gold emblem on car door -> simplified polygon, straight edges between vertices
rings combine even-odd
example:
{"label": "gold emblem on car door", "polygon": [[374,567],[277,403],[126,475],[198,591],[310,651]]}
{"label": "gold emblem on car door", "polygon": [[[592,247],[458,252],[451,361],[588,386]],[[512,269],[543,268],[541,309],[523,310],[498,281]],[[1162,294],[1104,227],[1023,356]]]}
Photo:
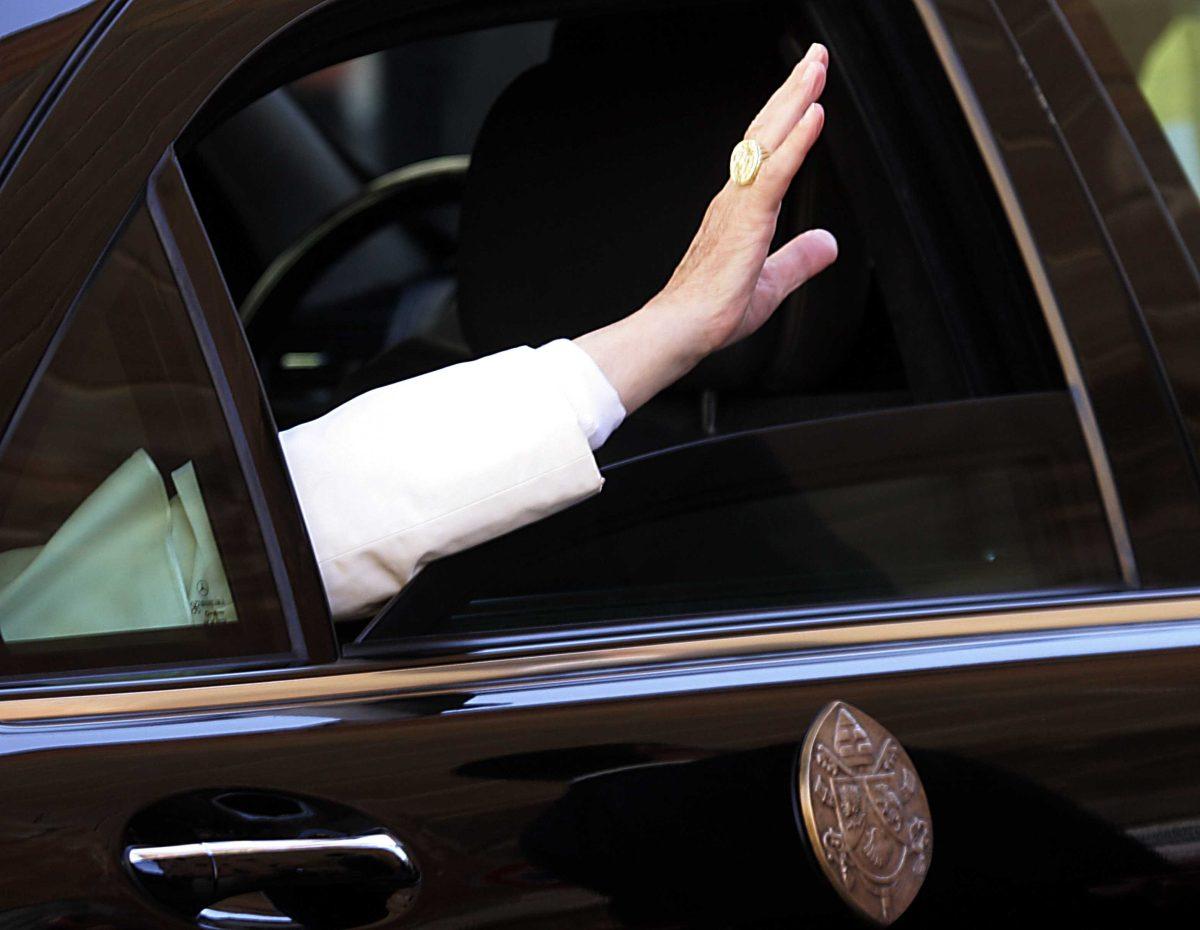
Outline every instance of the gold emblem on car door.
{"label": "gold emblem on car door", "polygon": [[909,907],[921,887],[930,864],[933,839],[927,797],[913,763],[899,741],[875,720],[856,708],[838,700],[823,709],[805,737],[797,777],[804,826],[819,866],[842,898],[862,915],[886,927]]}

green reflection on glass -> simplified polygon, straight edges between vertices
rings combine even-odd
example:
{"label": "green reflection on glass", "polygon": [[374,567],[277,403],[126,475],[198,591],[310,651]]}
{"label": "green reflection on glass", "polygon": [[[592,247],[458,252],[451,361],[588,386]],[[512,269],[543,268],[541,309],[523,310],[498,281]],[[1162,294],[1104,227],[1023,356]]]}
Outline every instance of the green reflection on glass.
{"label": "green reflection on glass", "polygon": [[1193,189],[1200,195],[1200,0],[1095,0],[1095,5],[1136,75],[1138,83]]}

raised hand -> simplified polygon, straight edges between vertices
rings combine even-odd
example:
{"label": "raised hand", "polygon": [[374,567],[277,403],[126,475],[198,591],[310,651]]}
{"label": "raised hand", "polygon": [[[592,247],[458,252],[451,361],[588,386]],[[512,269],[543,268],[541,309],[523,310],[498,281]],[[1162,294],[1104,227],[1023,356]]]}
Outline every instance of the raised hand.
{"label": "raised hand", "polygon": [[688,371],[706,355],[750,335],[762,326],[788,295],[837,259],[837,242],[829,232],[819,229],[805,231],[769,255],[782,200],[824,125],[824,111],[818,100],[825,86],[829,55],[822,45],[813,45],[753,120],[744,137],[758,142],[767,154],[751,184],[740,184],[731,178],[712,200],[694,239],[665,288],[642,309],[620,321],[575,340],[593,357],[619,393],[629,412]]}

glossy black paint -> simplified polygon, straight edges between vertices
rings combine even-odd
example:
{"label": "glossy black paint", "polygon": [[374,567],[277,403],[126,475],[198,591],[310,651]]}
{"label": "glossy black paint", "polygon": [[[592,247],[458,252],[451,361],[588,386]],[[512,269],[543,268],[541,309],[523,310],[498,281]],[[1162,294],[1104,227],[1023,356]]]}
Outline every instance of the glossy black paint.
{"label": "glossy black paint", "polygon": [[[969,617],[947,622],[947,639],[680,663],[664,648],[621,670],[565,677],[532,664],[523,680],[329,702],[287,703],[234,713],[177,712],[0,725],[0,926],[153,928],[190,926],[139,890],[122,867],[122,851],[169,798],[212,799],[232,790],[295,798],[395,832],[420,862],[425,882],[403,927],[852,926],[808,863],[791,800],[794,755],[814,714],[834,697],[860,705],[900,737],[919,766],[933,810],[937,850],[927,886],[905,921],[909,926],[1006,926],[1063,922],[1125,925],[1190,918],[1197,904],[1200,732],[1200,624],[971,638]],[[53,104],[39,111],[0,191],[0,423],[6,423],[53,332],[131,204],[151,184],[152,214],[195,320],[211,341],[249,467],[262,484],[258,514],[278,539],[277,572],[312,666],[335,658],[318,582],[250,356],[169,148],[229,73],[248,62],[271,74],[263,42],[295,19],[322,7],[299,33],[312,43],[322,17],[362,8],[354,3],[133,0],[115,12]],[[1101,425],[1144,582],[1192,582],[1200,514],[1192,463],[1169,388],[1155,361],[1185,352],[1152,324],[1117,250],[1110,249],[1095,206],[1114,193],[1102,172],[1080,169],[1041,106],[1016,49],[1026,49],[1039,82],[1049,67],[1069,70],[1057,85],[1083,97],[1104,92],[1064,51],[1074,48],[1050,5],[943,0],[925,11],[941,23],[977,94],[1076,350]],[[417,16],[435,4],[413,4],[398,17],[414,30],[435,28]],[[443,10],[443,22],[479,13],[463,5]]]}
{"label": "glossy black paint", "polygon": [[[1047,101],[1059,119],[1066,141],[1086,180],[1114,253],[1120,257],[1147,329],[1153,337],[1160,364],[1170,384],[1195,454],[1200,430],[1200,263],[1200,205],[1141,93],[1129,79],[1129,68],[1095,11],[1083,1],[1061,2],[1056,16],[1026,17],[1028,40],[1022,43],[1028,54],[1039,61],[1040,83],[1050,90]],[[1106,93],[1094,92],[1100,84]]]}
{"label": "glossy black paint", "polygon": [[[938,846],[928,885],[910,917],[913,926],[1035,924],[1048,914],[1163,920],[1196,904],[1190,876],[1123,832],[1127,826],[1170,823],[1193,816],[1200,798],[1189,773],[1198,762],[1195,650],[1029,663],[1019,645],[992,666],[931,668],[899,674],[807,676],[802,660],[782,663],[771,687],[745,687],[736,669],[682,670],[641,698],[618,677],[579,684],[549,683],[427,698],[328,704],[223,717],[27,728],[4,734],[1,774],[10,832],[26,821],[21,812],[42,811],[39,829],[22,831],[20,859],[0,877],[11,925],[38,926],[69,917],[84,926],[174,926],[122,874],[119,860],[128,824],[153,801],[192,788],[256,788],[337,800],[397,833],[420,861],[426,884],[405,926],[456,920],[472,926],[772,926],[813,916],[828,926],[854,925],[824,898],[797,845],[789,800],[792,757],[812,716],[834,694],[879,711],[912,752],[930,794]],[[81,861],[88,862],[86,895],[79,883]]]}
{"label": "glossy black paint", "polygon": [[99,19],[117,6],[102,0],[31,0],[25,3],[7,5],[0,15],[0,183],[4,179],[32,130],[61,91],[74,67],[86,53],[89,43],[83,40],[100,32]]}

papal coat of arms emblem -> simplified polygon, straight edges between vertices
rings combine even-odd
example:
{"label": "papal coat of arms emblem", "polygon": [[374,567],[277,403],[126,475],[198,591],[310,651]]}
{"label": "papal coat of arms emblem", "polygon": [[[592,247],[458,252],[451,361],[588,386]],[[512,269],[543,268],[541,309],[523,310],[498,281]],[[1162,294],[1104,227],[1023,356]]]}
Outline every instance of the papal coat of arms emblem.
{"label": "papal coat of arms emblem", "polygon": [[882,925],[890,924],[908,908],[922,885],[930,863],[932,838],[928,800],[913,763],[897,739],[871,717],[843,702],[834,702],[823,710],[809,730],[803,746],[797,778],[802,816],[815,857],[841,897],[861,914]]}

